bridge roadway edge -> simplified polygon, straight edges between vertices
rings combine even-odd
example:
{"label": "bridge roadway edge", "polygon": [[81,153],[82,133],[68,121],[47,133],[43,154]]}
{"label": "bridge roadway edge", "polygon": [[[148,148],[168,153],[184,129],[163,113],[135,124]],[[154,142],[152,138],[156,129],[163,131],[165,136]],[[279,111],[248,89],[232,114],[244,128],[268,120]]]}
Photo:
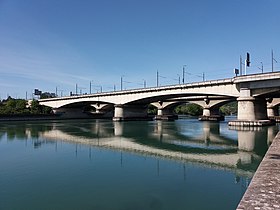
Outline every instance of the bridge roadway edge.
{"label": "bridge roadway edge", "polygon": [[236,210],[267,209],[280,209],[280,133],[279,131],[274,139],[262,161],[259,166],[251,182],[239,204]]}

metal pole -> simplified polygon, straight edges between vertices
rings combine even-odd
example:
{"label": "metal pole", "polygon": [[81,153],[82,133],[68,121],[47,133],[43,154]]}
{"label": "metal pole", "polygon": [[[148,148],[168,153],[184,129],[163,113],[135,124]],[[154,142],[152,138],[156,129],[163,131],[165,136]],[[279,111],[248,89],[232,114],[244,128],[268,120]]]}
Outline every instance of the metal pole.
{"label": "metal pole", "polygon": [[263,72],[263,63],[261,61],[262,67],[261,65],[262,74]]}
{"label": "metal pole", "polygon": [[157,70],[157,88],[159,85],[159,72]]}
{"label": "metal pole", "polygon": [[91,93],[91,80],[90,82],[90,95]]}
{"label": "metal pole", "polygon": [[247,75],[247,60],[245,58],[245,66],[244,71],[244,75]]}
{"label": "metal pole", "polygon": [[205,80],[205,73],[203,71],[203,83]]}
{"label": "metal pole", "polygon": [[78,86],[76,82],[76,95],[78,95]]}
{"label": "metal pole", "polygon": [[182,82],[184,85],[185,81],[185,66],[187,65],[183,65],[182,79]]}
{"label": "metal pole", "polygon": [[242,57],[240,55],[240,74],[242,77]]}
{"label": "metal pole", "polygon": [[273,50],[271,51],[272,61],[272,73],[274,70],[273,62],[274,62]]}
{"label": "metal pole", "polygon": [[146,88],[146,80],[142,80],[144,81],[143,86],[144,84],[144,88]]}
{"label": "metal pole", "polygon": [[121,92],[123,88],[123,80],[121,75]]}

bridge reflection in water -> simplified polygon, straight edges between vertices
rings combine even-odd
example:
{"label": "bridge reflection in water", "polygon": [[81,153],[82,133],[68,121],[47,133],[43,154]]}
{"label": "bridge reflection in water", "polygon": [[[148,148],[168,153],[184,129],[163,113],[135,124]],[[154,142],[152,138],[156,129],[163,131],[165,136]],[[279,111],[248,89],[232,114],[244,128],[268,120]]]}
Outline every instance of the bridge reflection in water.
{"label": "bridge reflection in water", "polygon": [[[16,136],[26,139],[33,139],[36,148],[46,143],[61,141],[73,143],[77,145],[88,145],[90,149],[93,147],[97,147],[145,156],[150,156],[178,161],[184,163],[191,162],[204,165],[202,167],[212,167],[224,170],[229,170],[236,174],[237,177],[241,176],[251,178],[270,144],[275,136],[278,130],[276,126],[261,128],[253,128],[246,130],[228,130],[227,123],[199,122],[195,120],[179,120],[175,122],[164,122],[160,121],[144,122],[116,122],[101,120],[92,120],[90,121],[82,120],[80,121],[60,121],[44,123],[17,124],[16,126],[10,124],[0,125],[0,135],[4,135],[3,131],[7,132],[8,139],[12,139]],[[91,156],[91,149],[88,154]],[[76,153],[78,152],[76,146]]]}

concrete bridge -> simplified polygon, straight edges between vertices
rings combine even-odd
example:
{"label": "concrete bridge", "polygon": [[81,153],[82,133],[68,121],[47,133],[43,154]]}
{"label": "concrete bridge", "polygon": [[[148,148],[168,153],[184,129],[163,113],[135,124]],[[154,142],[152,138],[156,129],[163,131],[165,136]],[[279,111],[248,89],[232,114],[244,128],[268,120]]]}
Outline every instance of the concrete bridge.
{"label": "concrete bridge", "polygon": [[210,118],[219,115],[219,108],[226,103],[237,100],[238,104],[238,112],[237,121],[231,122],[230,125],[245,126],[260,126],[272,123],[268,118],[276,114],[280,103],[280,72],[269,73],[239,76],[228,79],[215,80],[176,85],[136,89],[75,96],[57,98],[43,99],[39,100],[39,104],[52,107],[55,113],[62,113],[66,116],[68,115],[74,117],[82,116],[86,107],[91,107],[95,110],[94,114],[101,114],[112,113],[114,121],[118,121],[144,118],[148,118],[148,105],[151,104],[158,109],[158,116],[162,117],[167,116],[172,114],[172,107],[186,102],[198,104],[203,108],[203,116]]}

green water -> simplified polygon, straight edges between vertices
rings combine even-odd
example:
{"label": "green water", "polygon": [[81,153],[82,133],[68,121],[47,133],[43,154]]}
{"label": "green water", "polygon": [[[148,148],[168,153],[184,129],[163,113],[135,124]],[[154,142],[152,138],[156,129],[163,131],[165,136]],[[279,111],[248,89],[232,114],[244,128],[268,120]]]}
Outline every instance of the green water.
{"label": "green water", "polygon": [[107,120],[80,120],[45,122],[28,122],[0,123],[0,209],[80,209],[123,210],[164,209],[168,210],[191,209],[235,209],[243,195],[253,175],[268,147],[278,130],[277,126],[260,129],[242,131],[230,130],[225,122],[219,123],[199,122],[195,119],[182,119],[172,122],[151,121],[135,122],[114,122]]}

